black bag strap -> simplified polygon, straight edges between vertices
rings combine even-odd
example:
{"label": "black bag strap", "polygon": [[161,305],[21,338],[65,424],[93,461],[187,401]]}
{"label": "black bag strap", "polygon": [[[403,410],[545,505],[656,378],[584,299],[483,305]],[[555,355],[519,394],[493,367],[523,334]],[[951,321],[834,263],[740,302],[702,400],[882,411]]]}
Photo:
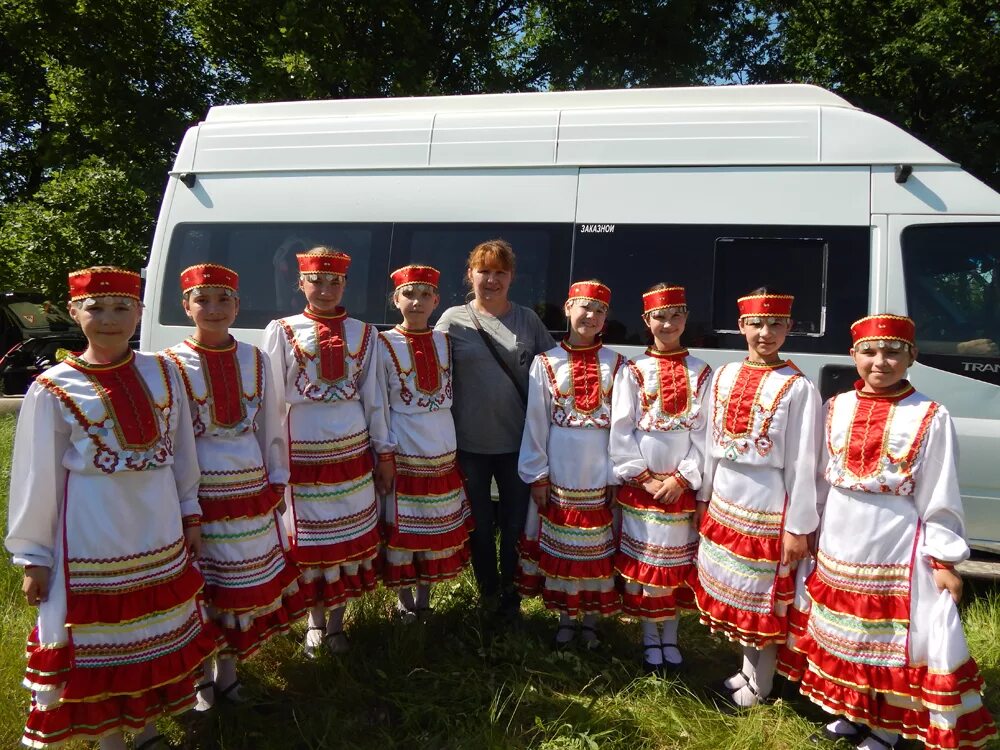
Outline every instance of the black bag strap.
{"label": "black bag strap", "polygon": [[473,323],[494,359],[513,384],[524,406],[527,406],[528,398],[524,388],[511,369],[509,365],[499,352],[496,343],[491,335],[486,332],[483,327],[471,304],[467,304],[466,307]]}

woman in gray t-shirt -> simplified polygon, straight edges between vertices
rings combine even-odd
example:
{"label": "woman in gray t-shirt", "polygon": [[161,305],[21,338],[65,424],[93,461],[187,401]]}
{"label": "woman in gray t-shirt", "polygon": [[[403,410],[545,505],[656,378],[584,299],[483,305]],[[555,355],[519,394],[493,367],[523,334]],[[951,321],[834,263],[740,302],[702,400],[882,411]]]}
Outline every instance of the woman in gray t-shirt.
{"label": "woman in gray t-shirt", "polygon": [[[468,257],[466,276],[474,295],[469,304],[446,309],[435,327],[452,337],[454,400],[452,409],[457,433],[458,457],[476,526],[471,538],[473,568],[482,600],[492,607],[499,597],[499,613],[506,618],[517,618],[521,600],[513,584],[517,560],[516,544],[524,526],[530,491],[518,475],[517,466],[524,421],[529,367],[535,355],[553,347],[555,342],[536,313],[507,299],[515,267],[515,256],[508,242],[497,239],[477,244]],[[500,569],[497,573],[495,534],[500,529]],[[499,504],[492,503],[491,486],[495,479],[499,493]]]}

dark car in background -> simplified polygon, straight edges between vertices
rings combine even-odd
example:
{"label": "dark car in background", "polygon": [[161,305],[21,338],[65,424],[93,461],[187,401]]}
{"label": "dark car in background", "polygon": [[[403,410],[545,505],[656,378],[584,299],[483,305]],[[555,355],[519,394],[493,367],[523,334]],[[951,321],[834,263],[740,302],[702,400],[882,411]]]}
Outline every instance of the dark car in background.
{"label": "dark car in background", "polygon": [[64,304],[48,302],[40,293],[17,291],[0,292],[0,395],[23,395],[38,374],[59,361],[62,351],[80,352],[86,347],[86,341],[80,329],[69,316]]}

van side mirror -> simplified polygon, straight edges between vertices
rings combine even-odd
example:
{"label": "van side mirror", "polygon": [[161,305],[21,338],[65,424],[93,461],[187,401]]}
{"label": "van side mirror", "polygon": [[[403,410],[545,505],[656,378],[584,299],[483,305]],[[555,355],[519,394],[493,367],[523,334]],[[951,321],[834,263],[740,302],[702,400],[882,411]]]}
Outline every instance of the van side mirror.
{"label": "van side mirror", "polygon": [[196,174],[194,173],[185,172],[179,174],[178,178],[185,186],[189,188],[193,188],[196,182]]}

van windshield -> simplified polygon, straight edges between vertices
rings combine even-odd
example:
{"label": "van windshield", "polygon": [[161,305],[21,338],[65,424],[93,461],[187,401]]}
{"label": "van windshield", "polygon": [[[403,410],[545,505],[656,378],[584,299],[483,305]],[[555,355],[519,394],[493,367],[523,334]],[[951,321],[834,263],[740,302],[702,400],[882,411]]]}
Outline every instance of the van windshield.
{"label": "van windshield", "polygon": [[960,224],[913,225],[904,229],[901,240],[906,292],[909,315],[915,320],[918,349],[926,354],[997,359],[1000,352],[1000,223]]}
{"label": "van windshield", "polygon": [[16,301],[8,304],[7,308],[19,327],[32,332],[50,330],[65,330],[76,325],[65,310],[50,302]]}

